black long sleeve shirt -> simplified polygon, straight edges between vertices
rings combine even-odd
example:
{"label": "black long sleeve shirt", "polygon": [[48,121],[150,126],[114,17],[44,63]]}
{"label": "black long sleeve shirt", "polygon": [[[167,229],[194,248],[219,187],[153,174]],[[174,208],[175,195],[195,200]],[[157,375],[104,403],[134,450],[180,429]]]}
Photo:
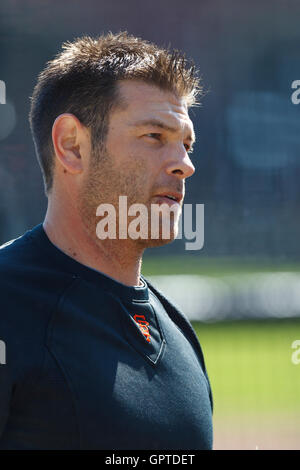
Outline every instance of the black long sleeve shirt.
{"label": "black long sleeve shirt", "polygon": [[0,449],[195,449],[212,449],[212,394],[200,345],[188,320],[158,291],[142,276],[143,287],[127,286],[100,272],[83,265],[67,255],[50,242],[41,223],[25,234],[2,247],[0,253],[0,338],[5,346],[5,363],[0,365]]}

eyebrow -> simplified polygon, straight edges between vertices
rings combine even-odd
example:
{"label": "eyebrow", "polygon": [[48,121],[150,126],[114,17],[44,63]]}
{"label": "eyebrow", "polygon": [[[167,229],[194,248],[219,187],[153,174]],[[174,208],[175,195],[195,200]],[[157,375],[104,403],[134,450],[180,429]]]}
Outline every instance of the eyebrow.
{"label": "eyebrow", "polygon": [[[168,131],[172,133],[177,133],[178,129],[174,127],[170,126],[163,122],[157,119],[146,119],[148,120],[144,120],[133,123],[131,126],[138,127],[146,127],[148,126],[155,127]],[[186,138],[189,142],[195,143],[195,138],[194,134],[189,134]]]}

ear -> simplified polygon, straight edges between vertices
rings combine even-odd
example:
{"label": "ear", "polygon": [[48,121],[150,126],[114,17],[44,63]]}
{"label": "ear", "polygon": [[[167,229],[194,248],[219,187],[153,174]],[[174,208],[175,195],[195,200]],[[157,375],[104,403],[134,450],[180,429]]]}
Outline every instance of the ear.
{"label": "ear", "polygon": [[64,170],[72,174],[80,174],[83,170],[83,166],[82,149],[86,147],[87,132],[85,132],[85,128],[74,114],[65,113],[58,116],[55,120],[52,129],[52,139],[55,152],[58,161],[64,168]]}

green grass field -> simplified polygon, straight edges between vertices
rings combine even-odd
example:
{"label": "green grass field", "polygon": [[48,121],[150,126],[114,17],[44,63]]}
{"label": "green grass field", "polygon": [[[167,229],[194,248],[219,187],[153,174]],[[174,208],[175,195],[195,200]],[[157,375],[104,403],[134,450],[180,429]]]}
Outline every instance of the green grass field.
{"label": "green grass field", "polygon": [[225,257],[213,258],[203,257],[198,255],[192,256],[190,252],[183,256],[147,256],[147,252],[143,259],[143,275],[174,274],[196,274],[214,276],[218,277],[227,274],[247,273],[256,272],[265,272],[269,271],[276,272],[281,271],[300,272],[300,262],[296,262],[292,263],[284,260],[279,260],[267,258],[263,259],[251,258],[247,257],[243,258],[237,258]]}
{"label": "green grass field", "polygon": [[295,339],[300,339],[300,320],[290,320],[247,321],[207,324],[193,323],[202,347],[212,388],[214,401],[214,449],[300,449],[300,364],[293,364],[291,358],[293,350],[290,346]]}
{"label": "green grass field", "polygon": [[293,350],[290,346],[295,339],[300,339],[300,319],[293,320],[246,321],[208,324],[193,323],[204,352],[207,367],[215,399],[215,410],[218,414],[230,415],[242,413],[268,413],[272,412],[281,413],[294,412],[300,414],[300,366],[292,363],[291,357]]}

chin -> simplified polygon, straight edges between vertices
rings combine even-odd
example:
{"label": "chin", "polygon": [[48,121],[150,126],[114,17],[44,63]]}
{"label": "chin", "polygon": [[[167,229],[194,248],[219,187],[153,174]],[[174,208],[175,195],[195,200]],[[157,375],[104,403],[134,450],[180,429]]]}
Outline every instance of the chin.
{"label": "chin", "polygon": [[159,247],[171,243],[176,239],[178,232],[178,228],[174,229],[174,226],[170,231],[168,238],[166,238],[163,234],[161,230],[160,230],[158,238],[151,238],[151,234],[149,232],[148,236],[149,235],[147,239],[138,239],[139,244],[143,245],[144,248]]}
{"label": "chin", "polygon": [[160,247],[173,242],[176,237],[175,237],[171,239],[157,239],[143,240],[144,242],[145,248],[151,248]]}

